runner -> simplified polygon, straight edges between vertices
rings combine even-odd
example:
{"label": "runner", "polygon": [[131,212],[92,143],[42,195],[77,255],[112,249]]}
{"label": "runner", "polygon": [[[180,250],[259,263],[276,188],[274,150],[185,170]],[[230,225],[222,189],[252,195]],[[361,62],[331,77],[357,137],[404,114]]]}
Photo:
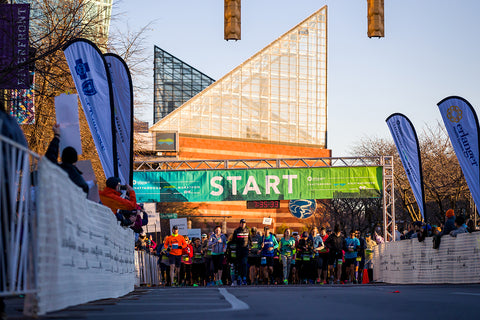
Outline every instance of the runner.
{"label": "runner", "polygon": [[321,236],[318,232],[318,228],[314,227],[311,232],[311,235],[313,243],[314,255],[315,255],[314,259],[312,263],[313,270],[311,271],[313,272],[312,276],[315,277],[316,281],[315,282],[320,285],[321,281],[322,266],[323,262],[322,257],[320,254],[321,250],[325,248],[323,240]]}
{"label": "runner", "polygon": [[365,256],[366,242],[365,238],[361,237],[361,234],[359,230],[357,230],[359,229],[355,230],[356,236],[360,243],[360,247],[358,248],[357,259],[357,264],[355,272],[355,276],[357,281],[357,283],[362,283],[364,267],[365,265]]}
{"label": "runner", "polygon": [[190,241],[188,236],[185,236],[184,238],[187,245],[186,246],[182,251],[182,258],[181,267],[182,271],[181,273],[182,277],[182,281],[181,285],[184,286],[184,285],[188,286],[192,285],[192,266],[193,248]]}
{"label": "runner", "polygon": [[284,236],[279,243],[279,249],[281,257],[283,268],[283,283],[288,286],[288,280],[289,278],[292,259],[294,255],[295,245],[295,241],[290,235],[291,230],[287,228],[284,232]]}
{"label": "runner", "polygon": [[210,238],[208,244],[209,249],[211,249],[212,253],[212,257],[214,277],[215,285],[223,285],[222,281],[223,265],[224,254],[226,250],[227,242],[226,236],[221,232],[221,227],[216,225],[214,234]]}
{"label": "runner", "polygon": [[274,284],[273,272],[274,258],[275,251],[278,247],[278,242],[275,236],[270,232],[270,228],[266,225],[264,228],[264,235],[262,238],[262,242],[261,249],[262,247],[261,256],[261,268],[263,272],[264,284],[268,284],[270,279],[270,284]]}
{"label": "runner", "polygon": [[[178,227],[173,225],[172,231],[172,235],[166,237],[164,244],[164,251],[169,252],[170,276],[170,286],[177,286],[180,282],[180,270],[182,253],[182,249],[186,247],[187,245],[183,236],[178,234]],[[175,273],[178,276],[175,279]]]}
{"label": "runner", "polygon": [[304,231],[301,238],[298,243],[297,247],[297,256],[301,257],[297,261],[297,267],[301,283],[307,284],[310,279],[313,284],[312,275],[312,256],[314,255],[313,246],[313,241],[310,239],[307,231]]}
{"label": "runner", "polygon": [[235,230],[233,235],[233,239],[236,243],[237,257],[236,269],[239,275],[238,284],[246,285],[247,283],[246,279],[247,273],[247,264],[249,249],[249,245],[251,244],[250,231],[246,224],[246,220],[241,218],[240,222],[240,226]]}
{"label": "runner", "polygon": [[230,235],[230,236],[227,242],[227,249],[226,253],[227,257],[227,262],[230,268],[230,274],[231,286],[236,286],[237,274],[237,272],[235,266],[237,258],[236,249],[236,243],[233,239],[233,235]]}
{"label": "runner", "polygon": [[[321,257],[322,261],[322,276],[323,284],[327,284],[328,278],[328,262],[329,250],[325,245],[324,248],[319,251],[319,256]],[[320,236],[322,237],[322,241],[325,243],[328,238],[328,235],[324,226],[320,230]]]}
{"label": "runner", "polygon": [[360,241],[355,237],[356,235],[354,230],[350,230],[350,237],[345,239],[346,252],[345,253],[345,263],[347,275],[347,281],[345,282],[353,283],[356,281],[355,276],[355,270],[357,254],[357,251],[360,247]]}
{"label": "runner", "polygon": [[203,247],[201,243],[201,239],[195,238],[193,246],[193,259],[192,270],[193,286],[203,285],[202,286],[206,285],[205,280],[205,271],[204,252]]}
{"label": "runner", "polygon": [[262,241],[262,236],[257,233],[257,228],[252,226],[251,231],[251,243],[249,255],[248,260],[249,270],[249,274],[250,284],[255,285],[253,284],[258,284],[258,279],[260,268],[261,257],[260,256],[260,248]]}
{"label": "runner", "polygon": [[[330,272],[330,281],[332,284],[334,280],[339,285],[341,276],[343,260],[343,252],[342,252],[344,245],[344,239],[341,235],[340,226],[336,225],[332,234],[327,238],[326,245],[329,250],[329,260],[328,265]],[[336,267],[336,274],[334,270],[335,265]]]}

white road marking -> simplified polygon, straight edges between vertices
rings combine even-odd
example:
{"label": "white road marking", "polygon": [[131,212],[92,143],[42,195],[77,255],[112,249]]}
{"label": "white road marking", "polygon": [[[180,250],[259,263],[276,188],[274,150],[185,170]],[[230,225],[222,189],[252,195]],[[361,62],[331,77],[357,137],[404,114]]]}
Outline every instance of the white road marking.
{"label": "white road marking", "polygon": [[476,293],[460,292],[454,292],[451,294],[464,295],[469,295],[476,296],[480,296],[480,293]]}
{"label": "white road marking", "polygon": [[238,310],[247,310],[249,309],[249,305],[244,302],[240,300],[235,296],[227,291],[227,289],[223,288],[219,288],[219,291],[231,305],[233,310],[237,311]]}

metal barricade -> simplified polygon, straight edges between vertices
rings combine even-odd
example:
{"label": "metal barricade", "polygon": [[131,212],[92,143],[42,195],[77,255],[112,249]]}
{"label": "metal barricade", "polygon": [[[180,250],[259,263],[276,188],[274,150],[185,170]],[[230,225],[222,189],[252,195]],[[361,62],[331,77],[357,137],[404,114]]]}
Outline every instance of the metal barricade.
{"label": "metal barricade", "polygon": [[34,186],[35,180],[34,174],[40,157],[27,148],[4,136],[0,135],[0,263],[0,297],[31,293],[35,292],[36,288],[35,263],[33,256],[35,244],[32,240],[36,231],[35,226]]}
{"label": "metal barricade", "polygon": [[136,284],[142,286],[155,286],[159,285],[159,276],[158,257],[142,250],[137,250],[139,251],[135,251],[135,260],[136,278],[137,276]]}

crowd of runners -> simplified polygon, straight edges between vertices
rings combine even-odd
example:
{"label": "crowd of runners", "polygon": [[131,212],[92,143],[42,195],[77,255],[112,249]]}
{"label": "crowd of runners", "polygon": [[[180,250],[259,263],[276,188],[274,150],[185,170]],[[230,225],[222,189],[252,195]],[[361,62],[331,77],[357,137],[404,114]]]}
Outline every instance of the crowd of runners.
{"label": "crowd of runners", "polygon": [[202,238],[189,239],[177,233],[179,229],[174,226],[172,234],[164,239],[163,244],[159,244],[154,250],[159,256],[159,265],[161,284],[168,286],[207,286],[238,285],[311,284],[328,284],[365,283],[372,278],[372,253],[379,240],[368,233],[362,235],[357,229],[346,233],[337,226],[332,230],[314,227],[310,232],[298,233],[286,228],[282,236],[276,237],[266,225],[263,231],[247,227],[246,221],[242,219],[238,228],[229,236],[223,234],[220,225],[209,235],[203,233]]}

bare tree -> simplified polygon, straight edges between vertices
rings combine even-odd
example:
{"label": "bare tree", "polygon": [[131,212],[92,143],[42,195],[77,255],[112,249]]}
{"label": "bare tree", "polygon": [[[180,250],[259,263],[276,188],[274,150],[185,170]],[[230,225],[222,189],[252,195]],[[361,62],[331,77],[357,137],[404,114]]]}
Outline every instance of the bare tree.
{"label": "bare tree", "polygon": [[[427,222],[435,224],[443,224],[445,211],[450,208],[469,211],[469,193],[466,183],[444,127],[438,122],[434,127],[426,126],[419,136],[419,140],[423,174],[426,202]],[[398,201],[395,205],[397,220],[406,220],[417,221],[422,219],[420,213],[393,141],[375,137],[362,139],[352,150],[354,154],[364,156],[394,155],[394,161],[395,197]]]}

